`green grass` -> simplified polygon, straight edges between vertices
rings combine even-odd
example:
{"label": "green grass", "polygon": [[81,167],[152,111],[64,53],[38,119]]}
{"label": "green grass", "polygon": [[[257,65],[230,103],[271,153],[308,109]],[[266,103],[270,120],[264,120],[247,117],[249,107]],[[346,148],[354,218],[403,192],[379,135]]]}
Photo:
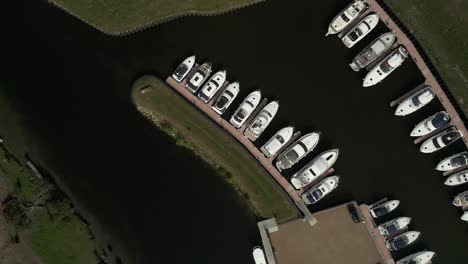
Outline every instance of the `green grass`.
{"label": "green grass", "polygon": [[[135,82],[132,89],[132,97],[138,109],[155,123],[164,131],[174,137],[178,145],[191,149],[196,154],[212,165],[230,183],[251,206],[257,216],[264,218],[276,217],[280,221],[288,220],[297,216],[295,209],[289,199],[272,178],[240,144],[177,93],[170,88],[163,82],[155,77],[145,76]],[[140,94],[140,88],[148,85],[153,86],[152,90],[144,94]]]}
{"label": "green grass", "polygon": [[[384,0],[402,21],[413,33],[423,47],[434,64],[449,88],[463,109],[466,115],[468,115],[468,81],[468,64],[468,1],[464,0],[448,0],[444,1],[434,0]],[[455,69],[459,69],[463,77]]]}
{"label": "green grass", "polygon": [[175,17],[182,14],[208,14],[222,12],[251,4],[263,0],[78,0],[52,0],[52,2],[88,23],[107,33],[118,33],[133,30],[140,27],[161,22],[169,18]]}

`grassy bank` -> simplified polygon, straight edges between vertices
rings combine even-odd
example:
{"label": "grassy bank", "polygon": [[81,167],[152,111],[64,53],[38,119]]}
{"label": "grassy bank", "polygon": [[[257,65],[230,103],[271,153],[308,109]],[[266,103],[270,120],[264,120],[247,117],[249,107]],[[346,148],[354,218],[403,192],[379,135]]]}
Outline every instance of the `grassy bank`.
{"label": "grassy bank", "polygon": [[[284,193],[271,177],[242,146],[192,105],[167,86],[164,82],[154,77],[145,76],[135,82],[132,89],[132,98],[138,109],[164,131],[172,136],[178,145],[191,149],[196,154],[212,165],[219,173],[225,177],[251,206],[258,216],[263,218],[276,217],[281,221],[296,217],[296,211]],[[140,94],[140,89],[148,85],[152,87],[151,91],[144,94]]]}
{"label": "grassy bank", "polygon": [[468,12],[468,1],[452,0],[441,1],[435,0],[414,0],[410,1],[402,0],[383,0],[396,14],[415,36],[423,47],[446,83],[459,102],[466,115],[468,115],[468,20],[466,16]]}
{"label": "grassy bank", "polygon": [[246,6],[264,0],[117,0],[82,0],[78,1],[74,0],[51,0],[51,2],[84,21],[107,33],[120,33],[135,30],[150,25],[156,24],[181,15],[190,14],[211,15],[224,12]]}

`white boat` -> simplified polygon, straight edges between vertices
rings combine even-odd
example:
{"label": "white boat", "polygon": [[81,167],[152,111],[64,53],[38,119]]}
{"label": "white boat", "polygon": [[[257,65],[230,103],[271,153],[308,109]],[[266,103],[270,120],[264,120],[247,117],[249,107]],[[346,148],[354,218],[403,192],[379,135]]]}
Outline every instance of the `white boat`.
{"label": "white boat", "polygon": [[321,176],[333,166],[337,159],[339,154],[339,149],[333,149],[324,152],[319,155],[292,176],[291,181],[292,185],[297,189],[300,189],[310,184]]}
{"label": "white boat", "polygon": [[444,126],[445,125],[450,121],[450,117],[447,112],[443,111],[441,111],[425,119],[416,125],[415,127],[410,134],[410,136],[414,137],[418,137],[426,135]]}
{"label": "white boat", "polygon": [[459,168],[468,164],[468,152],[466,151],[459,153],[451,156],[444,159],[436,166],[436,170],[443,171],[448,171],[453,170]]}
{"label": "white boat", "polygon": [[253,141],[257,139],[263,132],[268,126],[275,116],[278,110],[279,106],[278,102],[277,101],[273,101],[266,105],[257,115],[249,125],[246,130],[245,134],[249,139]]}
{"label": "white boat", "polygon": [[468,205],[468,191],[465,191],[455,196],[453,201],[453,205],[457,206],[458,207],[464,207]]}
{"label": "white boat", "polygon": [[399,217],[394,219],[393,219],[384,223],[379,225],[378,228],[380,234],[386,237],[390,237],[402,231],[403,230],[405,230],[410,223],[411,222],[411,218],[407,217]]}
{"label": "white boat", "polygon": [[413,243],[420,237],[421,233],[422,232],[414,231],[410,231],[403,233],[392,238],[386,241],[386,245],[388,249],[392,251],[396,251],[406,247]]}
{"label": "white boat", "polygon": [[435,96],[430,86],[426,86],[426,87],[409,96],[409,97],[402,101],[396,109],[395,111],[395,115],[400,116],[405,116],[414,112],[426,105],[433,100]]}
{"label": "white boat", "polygon": [[279,171],[290,168],[291,167],[298,162],[303,158],[310,152],[315,148],[319,141],[320,135],[319,133],[314,132],[305,135],[295,142],[288,148],[284,152],[280,154],[276,161],[276,166]]}
{"label": "white boat", "polygon": [[423,153],[431,153],[443,148],[449,145],[463,136],[463,134],[459,129],[458,131],[455,127],[451,127],[431,137],[422,143],[420,150]]}
{"label": "white boat", "polygon": [[468,211],[464,211],[464,212],[460,219],[464,221],[468,222]]}
{"label": "white boat", "polygon": [[232,116],[230,120],[230,122],[234,127],[239,128],[243,125],[258,105],[260,101],[261,97],[261,93],[258,89],[248,95],[240,105]]}
{"label": "white boat", "polygon": [[196,72],[191,76],[185,85],[192,93],[196,93],[203,83],[209,76],[211,73],[211,68],[212,66],[210,62],[205,62],[197,68]]}
{"label": "white boat", "polygon": [[201,101],[205,102],[203,103],[208,103],[211,99],[221,87],[224,83],[226,79],[226,72],[224,69],[223,71],[219,71],[212,75],[202,88],[198,95]]}
{"label": "white boat", "polygon": [[339,176],[331,176],[326,178],[316,185],[309,190],[302,194],[301,199],[308,205],[317,203],[317,202],[337,188],[339,184]]}
{"label": "white boat", "polygon": [[175,70],[172,75],[173,79],[174,79],[178,82],[181,82],[187,75],[193,67],[195,63],[195,56],[191,56],[187,58],[186,58]]}
{"label": "white boat", "polygon": [[267,264],[267,262],[265,258],[265,255],[262,248],[258,246],[257,246],[253,248],[253,252],[252,252],[255,263],[256,264]]}
{"label": "white boat", "polygon": [[396,38],[395,34],[391,32],[387,32],[389,33],[385,33],[376,39],[359,53],[353,60],[349,65],[354,71],[358,71],[361,69],[366,67],[374,61],[389,49],[390,49],[394,42],[395,42]]}
{"label": "white boat", "polygon": [[435,252],[429,251],[419,251],[421,252],[414,253],[403,258],[397,261],[396,260],[396,264],[430,264],[432,260],[435,256]]}
{"label": "white boat", "polygon": [[342,31],[349,25],[357,19],[368,7],[366,1],[362,0],[355,0],[336,16],[331,22],[329,26],[328,31],[325,36],[332,34],[336,34]]}
{"label": "white boat", "polygon": [[294,131],[294,127],[290,126],[284,128],[280,130],[265,143],[261,148],[262,153],[268,158],[274,155],[286,144],[290,141],[293,135]]}
{"label": "white boat", "polygon": [[370,211],[371,215],[375,218],[380,217],[389,213],[397,208],[400,202],[398,201],[400,200],[391,200],[386,202],[385,202],[382,204],[370,209]]}
{"label": "white boat", "polygon": [[379,18],[377,14],[371,14],[367,16],[356,25],[348,32],[346,33],[342,39],[342,41],[346,47],[351,48],[373,30],[377,25],[379,21]]}
{"label": "white boat", "polygon": [[233,82],[235,83],[230,83],[223,92],[217,99],[212,108],[215,112],[219,114],[222,115],[231,104],[237,96],[240,90],[240,86],[238,82]]}
{"label": "white boat", "polygon": [[380,82],[393,72],[397,68],[404,62],[408,55],[406,50],[402,45],[394,50],[369,71],[365,77],[363,83],[363,87],[367,87],[372,86]]}
{"label": "white boat", "polygon": [[450,186],[454,186],[463,184],[467,182],[468,182],[468,169],[465,169],[465,170],[455,173],[449,176],[446,180],[444,184]]}

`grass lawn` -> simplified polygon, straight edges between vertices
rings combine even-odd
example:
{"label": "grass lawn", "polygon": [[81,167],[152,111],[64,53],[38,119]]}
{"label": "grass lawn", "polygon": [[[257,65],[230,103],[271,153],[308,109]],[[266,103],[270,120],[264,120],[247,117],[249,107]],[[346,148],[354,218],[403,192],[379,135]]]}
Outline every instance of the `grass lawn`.
{"label": "grass lawn", "polygon": [[426,51],[444,80],[456,98],[463,109],[466,115],[468,115],[468,12],[468,1],[464,0],[447,0],[443,1],[435,0],[384,0],[414,35]]}
{"label": "grass lawn", "polygon": [[166,21],[166,19],[185,14],[213,14],[234,9],[264,0],[78,0],[51,0],[51,2],[57,5],[88,23],[107,33],[118,33],[136,29],[151,24],[155,24]]}
{"label": "grass lawn", "polygon": [[[288,220],[297,216],[294,206],[290,203],[289,199],[272,178],[243,147],[243,146],[212,121],[159,79],[149,76],[144,76],[135,82],[132,89],[132,98],[139,111],[149,118],[164,131],[174,137],[178,145],[191,149],[196,154],[215,167],[234,187],[247,201],[258,216],[264,218],[276,217],[280,221]],[[152,86],[152,90],[144,94],[140,94],[140,88],[148,85]]]}

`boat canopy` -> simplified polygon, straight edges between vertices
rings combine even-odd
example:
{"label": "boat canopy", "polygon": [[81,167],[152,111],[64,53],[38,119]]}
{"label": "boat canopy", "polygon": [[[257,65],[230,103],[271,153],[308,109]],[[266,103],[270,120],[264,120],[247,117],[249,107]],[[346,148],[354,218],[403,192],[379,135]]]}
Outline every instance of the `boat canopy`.
{"label": "boat canopy", "polygon": [[433,118],[431,122],[432,124],[435,128],[439,128],[446,124],[449,120],[449,116],[447,114],[440,112],[439,113],[438,112],[434,118]]}
{"label": "boat canopy", "polygon": [[462,155],[461,155],[453,158],[450,162],[454,165],[458,166],[462,166],[468,163],[468,155],[466,154]]}
{"label": "boat canopy", "polygon": [[392,245],[395,250],[398,250],[407,246],[409,242],[407,236],[400,236],[402,237],[398,237],[391,242]]}
{"label": "boat canopy", "polygon": [[460,137],[460,135],[458,131],[450,131],[441,137],[442,143],[443,141],[445,145],[447,145],[451,143]]}
{"label": "boat canopy", "polygon": [[174,72],[174,74],[180,78],[181,77],[188,71],[189,67],[185,64],[182,64],[178,66]]}

